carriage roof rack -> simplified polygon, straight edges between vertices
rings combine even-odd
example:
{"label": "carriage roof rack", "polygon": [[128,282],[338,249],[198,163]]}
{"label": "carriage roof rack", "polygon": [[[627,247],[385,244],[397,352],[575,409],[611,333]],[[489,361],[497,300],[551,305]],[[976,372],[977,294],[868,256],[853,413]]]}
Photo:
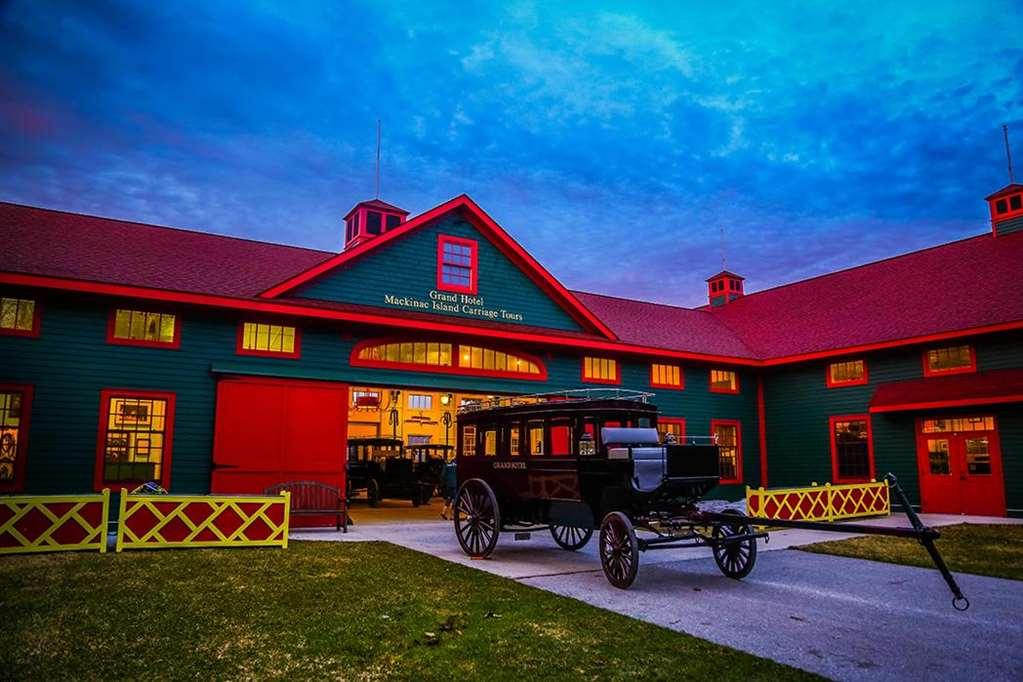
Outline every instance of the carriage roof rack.
{"label": "carriage roof rack", "polygon": [[654,397],[656,393],[616,388],[585,388],[524,395],[494,397],[461,405],[458,409],[459,414],[488,409],[521,405],[560,402],[578,402],[596,400],[622,400],[648,403],[650,398]]}

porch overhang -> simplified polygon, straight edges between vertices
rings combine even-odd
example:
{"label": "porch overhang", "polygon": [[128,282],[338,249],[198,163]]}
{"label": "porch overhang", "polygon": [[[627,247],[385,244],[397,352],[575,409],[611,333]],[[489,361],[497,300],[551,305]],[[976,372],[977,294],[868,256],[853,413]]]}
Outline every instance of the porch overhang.
{"label": "porch overhang", "polygon": [[869,403],[869,412],[881,413],[1023,402],[1023,369],[1007,369],[958,375],[892,382],[879,385]]}

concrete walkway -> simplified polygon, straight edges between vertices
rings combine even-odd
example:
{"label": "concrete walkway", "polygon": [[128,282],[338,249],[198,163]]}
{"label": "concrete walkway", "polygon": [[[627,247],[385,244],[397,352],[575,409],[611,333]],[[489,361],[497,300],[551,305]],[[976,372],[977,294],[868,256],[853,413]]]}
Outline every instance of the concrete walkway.
{"label": "concrete walkway", "polygon": [[[625,592],[609,586],[601,571],[594,540],[577,553],[560,550],[545,531],[521,542],[504,535],[490,560],[471,560],[460,551],[450,521],[368,524],[352,528],[347,535],[316,531],[292,533],[292,539],[358,541],[383,540],[516,580],[529,585],[837,679],[951,679],[1023,680],[1023,582],[967,575],[957,576],[972,606],[965,614],[952,610],[950,596],[937,571],[779,549],[852,536],[845,534],[790,530],[772,532],[769,544],[760,543],[757,567],[743,582],[722,577],[706,548],[643,553],[637,582]],[[1023,522],[1019,520],[927,515],[924,522],[935,526],[959,523]],[[904,516],[869,521],[885,525],[905,525]]]}

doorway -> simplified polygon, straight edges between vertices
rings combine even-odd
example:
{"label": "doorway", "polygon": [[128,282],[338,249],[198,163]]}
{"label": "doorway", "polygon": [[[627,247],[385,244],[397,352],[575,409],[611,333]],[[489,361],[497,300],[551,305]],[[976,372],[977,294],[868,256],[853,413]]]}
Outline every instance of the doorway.
{"label": "doorway", "polygon": [[996,421],[993,416],[922,417],[917,423],[917,437],[922,506],[923,512],[1000,516],[1006,516],[1006,508],[1000,445]]}

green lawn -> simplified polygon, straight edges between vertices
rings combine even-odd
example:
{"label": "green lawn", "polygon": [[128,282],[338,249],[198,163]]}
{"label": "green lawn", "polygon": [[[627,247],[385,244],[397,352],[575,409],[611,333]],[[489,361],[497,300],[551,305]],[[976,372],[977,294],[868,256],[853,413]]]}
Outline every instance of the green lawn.
{"label": "green lawn", "polygon": [[389,544],[296,542],[287,550],[175,550],[126,552],[119,555],[57,554],[0,558],[0,612],[3,616],[0,656],[1,677],[18,679],[119,678],[210,678],[323,677],[353,679],[602,679],[647,678],[784,679],[810,677],[794,669]]}
{"label": "green lawn", "polygon": [[[938,528],[942,536],[934,543],[952,571],[1023,580],[1023,525],[982,525],[962,524]],[[888,537],[867,536],[852,539],[820,543],[799,547],[806,551],[916,566],[933,567],[933,563],[923,547],[913,540]]]}

